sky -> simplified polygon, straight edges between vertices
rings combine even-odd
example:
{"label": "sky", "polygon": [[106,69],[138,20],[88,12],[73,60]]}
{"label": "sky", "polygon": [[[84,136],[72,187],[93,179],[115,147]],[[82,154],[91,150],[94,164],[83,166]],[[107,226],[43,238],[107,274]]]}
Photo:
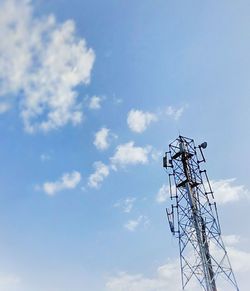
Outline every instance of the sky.
{"label": "sky", "polygon": [[168,178],[162,167],[162,157],[168,146],[179,134],[195,139],[197,145],[205,140],[208,144],[205,154],[207,162],[205,166],[213,188],[225,243],[241,291],[249,291],[248,275],[250,271],[250,211],[249,147],[250,141],[250,82],[250,43],[249,24],[250,2],[245,0],[228,1],[108,0],[103,1],[91,0],[0,0],[0,178],[0,291],[172,291],[181,290],[178,241],[171,236],[164,208],[169,205]]}

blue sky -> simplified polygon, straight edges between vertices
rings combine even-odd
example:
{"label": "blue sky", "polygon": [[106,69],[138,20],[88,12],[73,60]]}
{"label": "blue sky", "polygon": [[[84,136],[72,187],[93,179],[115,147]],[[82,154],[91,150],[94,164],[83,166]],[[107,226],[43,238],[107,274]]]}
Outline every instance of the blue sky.
{"label": "blue sky", "polygon": [[250,183],[249,176],[249,144],[250,104],[249,97],[250,57],[249,19],[250,5],[248,1],[178,1],[146,0],[130,1],[108,0],[104,1],[56,0],[0,0],[0,127],[0,181],[1,185],[0,202],[0,290],[7,291],[145,291],[180,290],[178,243],[170,234],[164,210],[168,204],[167,176],[162,167],[161,158],[169,143],[180,133],[195,139],[199,143],[205,140],[209,143],[206,150],[207,168],[219,207],[220,220],[231,260],[241,291],[248,291],[247,275],[250,270],[250,230],[245,226],[249,220]]}

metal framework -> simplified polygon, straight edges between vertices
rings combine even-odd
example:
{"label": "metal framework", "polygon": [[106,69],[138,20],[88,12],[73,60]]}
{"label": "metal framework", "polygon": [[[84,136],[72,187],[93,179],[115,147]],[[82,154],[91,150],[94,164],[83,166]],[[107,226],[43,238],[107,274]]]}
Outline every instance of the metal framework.
{"label": "metal framework", "polygon": [[239,290],[221,235],[221,231],[217,212],[217,208],[213,193],[206,171],[200,168],[200,164],[206,161],[202,150],[208,145],[205,142],[198,146],[195,146],[194,140],[183,136],[180,136],[169,145],[169,151],[165,153],[163,160],[163,166],[168,170],[169,174],[170,195],[172,203],[171,207],[166,210],[171,232],[179,240],[179,244],[182,284],[182,289],[198,290],[215,291],[224,290],[228,291]]}

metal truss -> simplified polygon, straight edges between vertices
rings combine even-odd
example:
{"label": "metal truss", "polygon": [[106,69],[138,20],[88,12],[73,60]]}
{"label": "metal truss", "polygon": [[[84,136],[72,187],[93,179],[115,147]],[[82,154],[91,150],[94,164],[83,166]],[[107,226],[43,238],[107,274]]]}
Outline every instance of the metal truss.
{"label": "metal truss", "polygon": [[180,136],[169,145],[169,150],[165,155],[163,159],[163,164],[164,168],[168,169],[169,175],[170,195],[172,203],[170,208],[166,209],[171,232],[179,240],[179,244],[182,284],[183,290],[198,283],[201,289],[206,291],[231,290],[235,290],[239,291],[221,235],[220,225],[217,212],[217,208],[213,193],[206,171],[200,168],[200,164],[206,161],[202,150],[207,146],[206,142],[196,147],[193,140],[186,137]]}

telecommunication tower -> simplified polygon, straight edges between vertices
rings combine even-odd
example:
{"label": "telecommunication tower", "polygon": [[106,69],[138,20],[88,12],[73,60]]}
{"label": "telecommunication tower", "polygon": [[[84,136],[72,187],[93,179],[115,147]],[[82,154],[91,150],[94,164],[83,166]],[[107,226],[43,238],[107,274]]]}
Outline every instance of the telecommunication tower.
{"label": "telecommunication tower", "polygon": [[[205,162],[203,151],[207,146],[206,142],[196,146],[193,139],[180,136],[169,145],[169,150],[163,158],[163,167],[167,169],[169,173],[170,196],[172,203],[171,207],[166,210],[171,232],[179,241],[182,287],[183,290],[194,290],[217,291],[221,290],[232,291],[239,290],[222,238],[216,203],[206,171],[200,167],[201,163]],[[198,284],[199,287],[194,287]]]}

